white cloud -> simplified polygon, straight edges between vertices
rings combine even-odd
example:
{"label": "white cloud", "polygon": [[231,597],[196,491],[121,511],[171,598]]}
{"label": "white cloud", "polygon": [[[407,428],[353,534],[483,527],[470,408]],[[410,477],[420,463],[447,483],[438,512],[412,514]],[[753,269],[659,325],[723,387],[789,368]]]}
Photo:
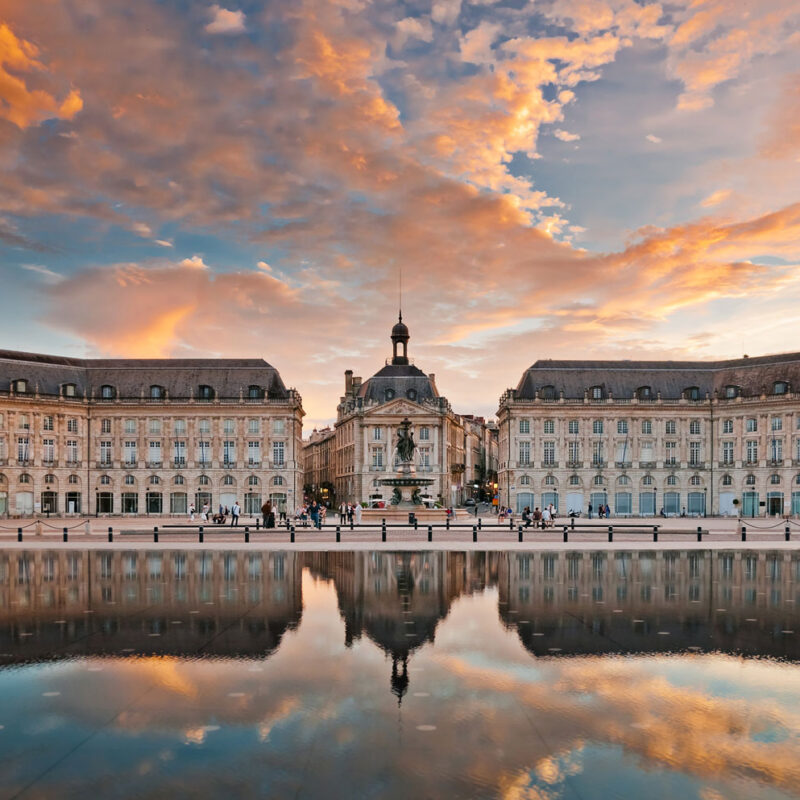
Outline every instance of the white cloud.
{"label": "white cloud", "polygon": [[59,283],[64,280],[64,276],[44,266],[35,264],[22,264],[22,268],[28,271],[41,275],[43,279],[48,283],[53,284]]}
{"label": "white cloud", "polygon": [[267,262],[263,261],[258,261],[257,263],[257,267],[261,270],[265,271],[266,272],[272,272],[272,268]]}
{"label": "white cloud", "polygon": [[205,30],[209,33],[220,34],[239,33],[245,31],[245,14],[241,11],[234,11],[223,8],[219,4],[214,4],[210,8],[211,21],[205,26]]}
{"label": "white cloud", "polygon": [[578,140],[581,138],[580,135],[571,133],[560,129],[554,130],[554,136],[562,141],[566,142],[570,142]]}
{"label": "white cloud", "polygon": [[652,143],[656,144],[660,144],[663,140],[659,137],[653,134],[648,134],[645,138]]}
{"label": "white cloud", "polygon": [[408,39],[414,38],[426,42],[432,41],[433,35],[433,28],[429,19],[424,19],[413,17],[408,17],[398,21],[395,26],[396,33],[394,43],[397,48],[402,48]]}
{"label": "white cloud", "polygon": [[462,0],[434,0],[431,12],[431,17],[435,22],[443,24],[454,24],[460,15]]}
{"label": "white cloud", "polygon": [[148,237],[148,238],[152,236],[152,230],[148,224],[141,222],[134,222],[131,226],[131,231],[143,237]]}
{"label": "white cloud", "polygon": [[196,269],[208,269],[208,265],[205,264],[202,257],[198,255],[194,255],[190,258],[186,258],[181,261],[179,265],[182,267]]}
{"label": "white cloud", "polygon": [[714,192],[703,200],[700,204],[701,207],[707,208],[716,206],[728,199],[733,192],[729,189],[721,189]]}
{"label": "white cloud", "polygon": [[490,23],[484,20],[475,28],[471,30],[458,40],[462,61],[478,64],[491,62],[493,58],[491,47],[502,27],[500,24]]}
{"label": "white cloud", "polygon": [[154,243],[159,245],[163,247],[167,247],[169,248],[174,247],[174,245],[171,241],[162,239],[156,239],[155,238]]}

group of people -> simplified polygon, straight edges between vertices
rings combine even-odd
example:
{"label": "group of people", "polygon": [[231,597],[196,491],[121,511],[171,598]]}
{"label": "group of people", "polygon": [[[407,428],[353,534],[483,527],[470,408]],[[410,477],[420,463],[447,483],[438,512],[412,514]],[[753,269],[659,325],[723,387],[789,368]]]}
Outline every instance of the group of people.
{"label": "group of people", "polygon": [[[611,511],[610,507],[606,504],[600,503],[597,510],[598,514],[598,518],[611,518]],[[592,502],[588,503],[588,518],[592,520],[594,510]]]}
{"label": "group of people", "polygon": [[[206,522],[210,520],[216,524],[224,524],[229,514],[231,517],[231,526],[234,527],[238,525],[239,517],[241,513],[241,508],[235,499],[233,504],[230,508],[220,503],[217,513],[211,513],[211,509],[209,503],[204,503],[201,508],[200,515],[200,520]],[[193,522],[197,513],[194,503],[191,503],[189,507],[189,521]]]}
{"label": "group of people", "polygon": [[349,502],[342,502],[339,507],[338,512],[339,524],[361,524],[363,507],[359,501],[354,504]]}
{"label": "group of people", "polygon": [[522,513],[522,521],[527,528],[532,524],[536,527],[547,528],[553,526],[556,516],[556,512],[553,503],[541,510],[536,506],[532,513],[530,507],[525,507]]}

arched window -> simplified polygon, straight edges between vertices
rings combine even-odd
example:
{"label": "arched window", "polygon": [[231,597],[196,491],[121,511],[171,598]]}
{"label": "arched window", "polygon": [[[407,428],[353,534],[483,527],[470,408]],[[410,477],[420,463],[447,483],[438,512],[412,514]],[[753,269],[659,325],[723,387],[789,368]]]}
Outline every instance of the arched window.
{"label": "arched window", "polygon": [[666,481],[667,485],[674,486],[678,484],[677,477],[674,475],[669,475]]}
{"label": "arched window", "polygon": [[733,399],[739,396],[740,391],[738,386],[733,385],[727,385],[725,388],[725,397],[728,399]]}
{"label": "arched window", "polygon": [[725,486],[731,486],[733,482],[732,477],[731,475],[727,474],[723,476],[722,481],[722,485]]}
{"label": "arched window", "polygon": [[176,475],[173,480],[173,483],[177,485],[183,485],[185,482],[184,477],[180,475]]}
{"label": "arched window", "polygon": [[683,393],[683,397],[686,399],[695,401],[700,399],[700,391],[698,387],[695,386],[684,389]]}
{"label": "arched window", "polygon": [[116,394],[115,388],[110,385],[103,385],[101,388],[101,399],[107,400],[115,398]]}
{"label": "arched window", "polygon": [[284,484],[284,480],[282,476],[275,476],[272,481],[273,485],[279,486]]}
{"label": "arched window", "polygon": [[230,486],[235,484],[235,479],[230,475],[225,475],[223,479],[223,485]]}
{"label": "arched window", "polygon": [[795,483],[799,485],[800,485],[800,474],[798,474],[795,479]]}
{"label": "arched window", "polygon": [[749,486],[755,485],[756,481],[756,476],[752,474],[748,474],[750,475],[747,475],[745,480],[745,484]]}
{"label": "arched window", "polygon": [[62,392],[65,397],[76,397],[76,385],[73,383],[67,383],[62,386]]}
{"label": "arched window", "polygon": [[100,484],[103,485],[109,485],[111,484],[111,480],[110,476],[106,475],[102,475],[99,480]]}
{"label": "arched window", "polygon": [[527,486],[531,484],[531,480],[530,476],[526,475],[522,475],[524,476],[521,476],[520,481],[519,480],[520,485]]}
{"label": "arched window", "polygon": [[770,476],[770,484],[774,484],[773,485],[782,483],[781,482],[781,477],[779,474],[775,473]]}
{"label": "arched window", "polygon": [[697,486],[701,485],[702,482],[700,477],[696,475],[692,475],[690,479],[690,485]]}
{"label": "arched window", "polygon": [[384,395],[385,401],[389,401],[393,399],[395,397],[395,393],[393,389],[388,388],[384,390]]}
{"label": "arched window", "polygon": [[160,484],[160,479],[159,477],[154,475],[149,478],[149,483],[152,485],[156,485]]}
{"label": "arched window", "polygon": [[653,483],[653,477],[649,475],[645,475],[642,479],[642,484],[648,486],[652,485]]}
{"label": "arched window", "polygon": [[789,386],[788,382],[782,380],[774,382],[773,387],[773,394],[777,395],[786,394],[789,390]]}
{"label": "arched window", "polygon": [[124,478],[124,484],[127,485],[135,485],[136,481],[134,476],[132,475],[126,475]]}
{"label": "arched window", "polygon": [[19,476],[19,483],[24,484],[31,483],[31,477],[28,473],[24,473]]}
{"label": "arched window", "polygon": [[551,385],[545,385],[540,390],[540,398],[547,400],[552,400],[556,398],[556,394],[555,387]]}
{"label": "arched window", "polygon": [[556,480],[554,476],[552,475],[547,475],[544,480],[544,484],[550,486],[552,486],[556,484]]}
{"label": "arched window", "polygon": [[27,380],[23,379],[18,379],[13,382],[14,387],[14,391],[18,393],[26,393],[28,384]]}
{"label": "arched window", "polygon": [[44,478],[45,485],[46,484],[54,484],[56,481],[55,475],[51,474],[46,474]]}
{"label": "arched window", "polygon": [[165,395],[164,387],[157,385],[150,385],[150,398],[156,400],[163,399]]}
{"label": "arched window", "polygon": [[579,476],[577,475],[571,475],[569,479],[569,484],[573,486],[579,486],[581,482]]}
{"label": "arched window", "polygon": [[211,482],[209,477],[205,475],[201,475],[198,480],[199,485],[210,485]]}
{"label": "arched window", "polygon": [[637,389],[635,394],[638,400],[647,400],[651,399],[652,395],[651,386],[642,386]]}
{"label": "arched window", "polygon": [[209,385],[203,385],[205,384],[199,386],[198,391],[198,399],[205,401],[213,400],[214,396],[214,392],[213,388]]}
{"label": "arched window", "polygon": [[619,485],[627,485],[630,483],[630,479],[627,475],[623,475],[618,478],[618,481],[617,481]]}
{"label": "arched window", "polygon": [[80,480],[79,476],[73,474],[68,477],[68,483],[71,484],[79,484]]}
{"label": "arched window", "polygon": [[602,386],[597,385],[590,388],[589,391],[589,397],[594,400],[598,400],[603,399],[604,394],[603,391]]}
{"label": "arched window", "polygon": [[596,475],[593,480],[594,485],[598,486],[602,486],[604,482],[603,477],[602,475]]}
{"label": "arched window", "polygon": [[258,486],[260,483],[258,476],[252,475],[248,477],[247,482],[249,486]]}
{"label": "arched window", "polygon": [[250,385],[248,388],[248,399],[263,399],[264,395],[264,391],[263,388],[257,385]]}

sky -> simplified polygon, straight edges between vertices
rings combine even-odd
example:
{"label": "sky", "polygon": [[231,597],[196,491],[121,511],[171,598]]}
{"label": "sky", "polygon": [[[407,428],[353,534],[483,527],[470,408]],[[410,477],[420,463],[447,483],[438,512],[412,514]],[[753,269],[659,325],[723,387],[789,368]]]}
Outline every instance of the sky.
{"label": "sky", "polygon": [[538,358],[715,358],[798,350],[800,287],[800,5],[794,0],[639,0],[224,0],[224,4],[188,0],[0,0],[0,347],[83,357],[264,357],[304,398],[306,432],[332,421],[348,367],[366,379],[391,355],[389,333],[397,315],[401,275],[403,316],[412,331],[409,353],[459,412],[494,416],[499,396]]}

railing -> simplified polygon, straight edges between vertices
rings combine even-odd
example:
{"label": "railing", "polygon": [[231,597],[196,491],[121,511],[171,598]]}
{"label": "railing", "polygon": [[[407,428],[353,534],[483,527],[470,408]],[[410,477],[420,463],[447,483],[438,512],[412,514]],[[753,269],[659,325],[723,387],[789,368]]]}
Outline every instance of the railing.
{"label": "railing", "polygon": [[57,459],[42,459],[41,465],[45,467],[57,467],[59,463]]}
{"label": "railing", "polygon": [[171,466],[175,469],[181,469],[186,468],[187,464],[185,459],[174,459]]}
{"label": "railing", "polygon": [[629,468],[633,465],[631,461],[616,461],[615,463],[615,467],[618,468]]}
{"label": "railing", "polygon": [[593,457],[592,462],[592,467],[602,467],[607,466],[607,462],[603,459],[594,459]]}
{"label": "railing", "polygon": [[232,469],[236,468],[237,464],[237,461],[223,460],[222,464],[223,468],[228,469]]}
{"label": "railing", "polygon": [[565,465],[569,468],[580,468],[583,466],[583,462],[579,460],[568,460]]}
{"label": "railing", "polygon": [[102,459],[96,462],[96,468],[103,469],[111,468],[113,463],[112,460],[102,460]]}
{"label": "railing", "polygon": [[31,466],[33,463],[32,459],[26,459],[28,458],[24,459],[17,459],[16,463],[18,467],[19,466],[25,466],[23,467]]}
{"label": "railing", "polygon": [[558,467],[558,462],[554,460],[543,460],[540,465],[543,468],[553,468]]}
{"label": "railing", "polygon": [[149,469],[160,469],[163,463],[160,459],[159,461],[148,461],[145,466]]}
{"label": "railing", "polygon": [[653,461],[639,461],[639,468],[647,469],[651,469],[656,468],[657,462]]}
{"label": "railing", "polygon": [[694,461],[690,460],[687,467],[695,469],[705,469],[705,465],[706,466],[704,461]]}

